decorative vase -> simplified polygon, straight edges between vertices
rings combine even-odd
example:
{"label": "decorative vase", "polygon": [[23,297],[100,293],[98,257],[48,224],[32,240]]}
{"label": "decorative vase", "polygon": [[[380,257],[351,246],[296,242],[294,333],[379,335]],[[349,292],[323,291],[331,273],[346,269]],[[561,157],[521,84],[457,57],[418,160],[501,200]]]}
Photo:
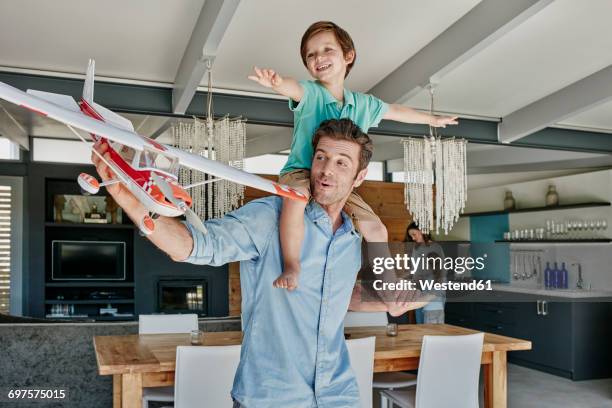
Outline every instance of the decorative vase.
{"label": "decorative vase", "polygon": [[549,185],[548,191],[546,195],[546,201],[545,199],[546,205],[547,207],[552,206],[557,206],[559,203],[559,198],[558,194],[554,185]]}
{"label": "decorative vase", "polygon": [[504,204],[504,210],[510,210],[515,209],[516,204],[511,191],[506,191],[505,195]]}

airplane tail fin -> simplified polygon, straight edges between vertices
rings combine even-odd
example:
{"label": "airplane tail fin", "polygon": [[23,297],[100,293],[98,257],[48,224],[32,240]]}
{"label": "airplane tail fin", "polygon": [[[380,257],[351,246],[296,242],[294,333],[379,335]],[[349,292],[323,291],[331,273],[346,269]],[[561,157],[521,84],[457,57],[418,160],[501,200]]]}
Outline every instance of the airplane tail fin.
{"label": "airplane tail fin", "polygon": [[84,85],[82,98],[91,105],[93,105],[94,87],[95,60],[91,59],[90,58],[89,62],[86,75],[85,83]]}

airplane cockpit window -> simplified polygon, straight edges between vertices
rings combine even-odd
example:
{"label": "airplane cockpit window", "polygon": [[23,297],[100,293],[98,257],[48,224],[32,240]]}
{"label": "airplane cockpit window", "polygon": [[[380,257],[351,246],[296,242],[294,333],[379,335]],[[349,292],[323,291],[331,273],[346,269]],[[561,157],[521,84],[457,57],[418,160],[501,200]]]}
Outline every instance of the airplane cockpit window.
{"label": "airplane cockpit window", "polygon": [[135,149],[116,143],[111,142],[111,145],[116,152],[122,157],[122,159],[128,163],[132,163],[135,153]]}
{"label": "airplane cockpit window", "polygon": [[163,154],[145,149],[140,155],[139,168],[153,168],[161,170],[170,173],[174,173],[178,166],[178,160],[175,158],[167,156]]}

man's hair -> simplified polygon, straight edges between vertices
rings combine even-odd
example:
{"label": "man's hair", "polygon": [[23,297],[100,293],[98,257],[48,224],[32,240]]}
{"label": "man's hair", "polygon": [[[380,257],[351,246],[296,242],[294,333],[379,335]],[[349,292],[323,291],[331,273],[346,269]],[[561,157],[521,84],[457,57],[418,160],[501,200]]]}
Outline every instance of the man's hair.
{"label": "man's hair", "polygon": [[346,119],[332,119],[323,121],[315,132],[313,139],[313,148],[316,150],[319,140],[323,137],[328,137],[337,140],[347,140],[358,144],[361,149],[359,157],[359,165],[358,172],[367,168],[373,153],[373,144],[369,136],[365,133],[351,120]]}
{"label": "man's hair", "polygon": [[341,48],[344,56],[345,56],[351,51],[353,51],[354,55],[353,61],[347,65],[346,69],[345,78],[347,77],[356,60],[356,50],[352,39],[346,31],[334,23],[329,21],[318,21],[309,26],[302,37],[300,48],[301,57],[304,65],[307,66],[306,57],[306,51],[307,42],[314,36],[319,33],[328,31],[333,33]]}

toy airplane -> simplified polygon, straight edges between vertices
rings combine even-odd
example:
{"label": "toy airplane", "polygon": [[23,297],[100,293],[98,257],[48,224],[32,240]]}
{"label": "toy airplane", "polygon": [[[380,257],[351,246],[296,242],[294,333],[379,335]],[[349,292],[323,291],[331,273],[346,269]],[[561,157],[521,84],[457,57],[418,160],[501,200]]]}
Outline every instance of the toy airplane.
{"label": "toy airplane", "polygon": [[[159,143],[152,139],[139,135],[134,131],[132,123],[128,120],[93,101],[94,70],[95,62],[90,60],[84,85],[82,99],[78,104],[71,96],[32,90],[25,92],[4,83],[0,82],[0,98],[66,124],[82,141],[87,142],[74,128],[80,129],[89,133],[94,142],[101,141],[108,143],[109,160],[93,150],[115,174],[117,178],[100,183],[95,177],[82,172],[77,180],[81,188],[91,194],[97,193],[100,187],[122,182],[150,212],[140,220],[139,227],[143,234],[149,235],[154,232],[155,225],[154,220],[159,215],[170,217],[185,215],[188,221],[201,231],[207,232],[200,218],[191,209],[192,199],[186,190],[195,186],[214,181],[224,179],[289,198],[306,201],[306,196],[289,187],[201,156]],[[212,175],[218,178],[188,186],[181,186],[178,182],[178,166],[184,166]]]}

